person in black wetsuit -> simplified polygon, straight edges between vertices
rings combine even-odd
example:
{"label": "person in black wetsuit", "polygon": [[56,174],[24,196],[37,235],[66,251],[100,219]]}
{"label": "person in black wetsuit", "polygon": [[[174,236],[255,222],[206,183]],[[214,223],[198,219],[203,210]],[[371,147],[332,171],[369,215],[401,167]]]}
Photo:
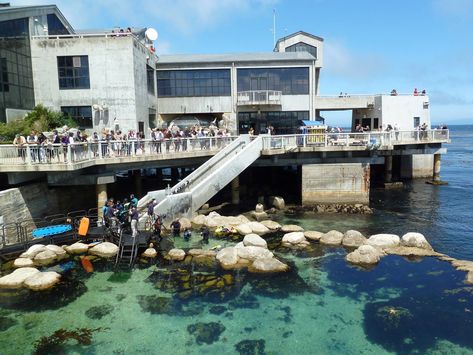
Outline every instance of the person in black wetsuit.
{"label": "person in black wetsuit", "polygon": [[204,226],[201,230],[202,241],[204,244],[208,244],[209,242],[209,235],[210,233],[208,228]]}
{"label": "person in black wetsuit", "polygon": [[184,240],[189,241],[190,238],[192,234],[190,230],[187,228],[186,227],[183,234]]}
{"label": "person in black wetsuit", "polygon": [[178,219],[175,219],[171,224],[170,226],[172,230],[173,235],[174,237],[179,236],[180,236],[180,232],[181,224]]}

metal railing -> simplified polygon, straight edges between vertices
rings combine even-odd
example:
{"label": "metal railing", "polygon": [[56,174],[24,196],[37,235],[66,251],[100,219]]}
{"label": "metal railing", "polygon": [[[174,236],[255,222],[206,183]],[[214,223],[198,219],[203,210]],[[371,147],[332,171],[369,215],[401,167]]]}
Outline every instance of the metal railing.
{"label": "metal railing", "polygon": [[189,152],[203,151],[212,152],[219,151],[239,137],[234,136],[226,137],[217,136],[215,137],[181,138],[165,139],[157,141],[148,139],[138,140],[84,142],[68,144],[26,144],[22,146],[14,145],[0,145],[0,166],[5,165],[62,164],[70,164],[98,160],[111,160],[124,157],[134,157],[138,159],[141,157],[153,157],[165,158],[167,155],[178,158],[178,155],[183,155]]}
{"label": "metal railing", "polygon": [[257,90],[255,91],[242,91],[237,93],[237,105],[281,105],[281,99],[282,93],[281,91],[267,90]]}
{"label": "metal railing", "polygon": [[443,143],[449,141],[449,130],[415,130],[413,131],[368,132],[364,133],[333,133],[309,134],[281,135],[272,136],[268,135],[263,137],[263,150],[278,149],[289,149],[301,147],[365,147],[372,150],[379,149],[392,149],[393,145],[413,144],[436,143]]}

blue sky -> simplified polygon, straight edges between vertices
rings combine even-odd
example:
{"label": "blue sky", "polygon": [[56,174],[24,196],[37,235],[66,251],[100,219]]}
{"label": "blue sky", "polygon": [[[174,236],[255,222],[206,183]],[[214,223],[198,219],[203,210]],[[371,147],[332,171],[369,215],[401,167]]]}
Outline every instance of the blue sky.
{"label": "blue sky", "polygon": [[[155,27],[158,31],[157,54],[182,53],[209,53],[271,51],[273,47],[272,23],[274,8],[276,12],[276,38],[301,30],[323,37],[325,41],[325,55],[321,78],[321,95],[337,95],[340,91],[350,93],[386,93],[395,87],[399,93],[411,93],[416,86],[419,90],[426,89],[431,101],[432,122],[473,123],[473,34],[473,0],[399,0],[393,1],[371,0],[157,0],[57,0],[56,4],[74,27],[83,29],[115,27]],[[51,4],[54,0],[44,1],[10,0],[13,5]],[[348,113],[333,113],[333,119],[339,121],[347,117]]]}

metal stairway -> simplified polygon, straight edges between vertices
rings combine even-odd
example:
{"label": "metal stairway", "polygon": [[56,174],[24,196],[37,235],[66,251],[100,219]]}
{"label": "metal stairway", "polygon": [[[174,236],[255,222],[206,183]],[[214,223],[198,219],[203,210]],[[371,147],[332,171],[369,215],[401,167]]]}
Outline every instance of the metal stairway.
{"label": "metal stairway", "polygon": [[123,234],[123,231],[120,229],[118,229],[116,236],[119,236],[118,242],[115,241],[119,247],[119,250],[116,256],[115,265],[116,267],[121,265],[125,265],[131,267],[136,259],[138,251],[138,238],[133,238],[127,234]]}
{"label": "metal stairway", "polygon": [[[159,202],[155,209],[155,213],[166,216],[165,220],[168,221],[178,216],[185,216],[189,217],[205,203],[260,157],[263,146],[263,140],[261,136],[253,138],[248,135],[242,135],[237,139],[223,149],[188,176],[167,191],[163,190],[148,192],[148,194],[139,201],[138,207],[141,208],[146,206],[148,202],[154,198]],[[146,215],[140,218],[139,225],[144,225]]]}

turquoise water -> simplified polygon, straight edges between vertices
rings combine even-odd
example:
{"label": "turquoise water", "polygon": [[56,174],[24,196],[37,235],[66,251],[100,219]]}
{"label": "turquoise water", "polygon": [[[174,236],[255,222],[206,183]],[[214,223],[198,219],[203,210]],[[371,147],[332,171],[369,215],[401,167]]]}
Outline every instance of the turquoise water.
{"label": "turquoise water", "polygon": [[[343,260],[347,252],[342,248],[329,248],[314,244],[306,251],[289,251],[278,246],[281,235],[267,236],[270,247],[279,258],[291,266],[290,273],[268,276],[248,274],[244,271],[223,271],[210,261],[199,263],[185,262],[172,264],[160,259],[149,264],[140,264],[131,271],[114,272],[111,263],[94,261],[95,272],[87,275],[78,263],[64,275],[61,284],[53,290],[41,293],[23,291],[16,293],[0,292],[0,341],[2,354],[54,353],[80,354],[298,354],[353,353],[374,354],[395,353],[418,354],[473,354],[473,285],[464,284],[465,273],[453,269],[450,264],[433,258],[409,259],[387,255],[375,268],[368,270],[350,266]],[[473,135],[471,127],[453,131],[453,142],[443,162],[442,177],[451,183],[446,187],[435,187],[419,182],[408,185],[404,191],[373,191],[371,198],[375,214],[362,216],[305,214],[276,216],[280,223],[297,223],[306,228],[320,231],[356,229],[368,235],[382,231],[402,234],[408,231],[419,231],[425,234],[436,250],[460,258],[473,260],[471,210],[473,157],[472,152]],[[74,331],[86,327],[75,334],[62,333],[63,337],[80,336],[83,346],[73,339],[55,346],[53,338],[43,342],[43,349],[38,343],[42,337],[48,337],[58,330]],[[177,238],[174,244],[179,247],[203,247],[196,235],[189,243]],[[213,239],[206,247],[231,245],[236,241]]]}

